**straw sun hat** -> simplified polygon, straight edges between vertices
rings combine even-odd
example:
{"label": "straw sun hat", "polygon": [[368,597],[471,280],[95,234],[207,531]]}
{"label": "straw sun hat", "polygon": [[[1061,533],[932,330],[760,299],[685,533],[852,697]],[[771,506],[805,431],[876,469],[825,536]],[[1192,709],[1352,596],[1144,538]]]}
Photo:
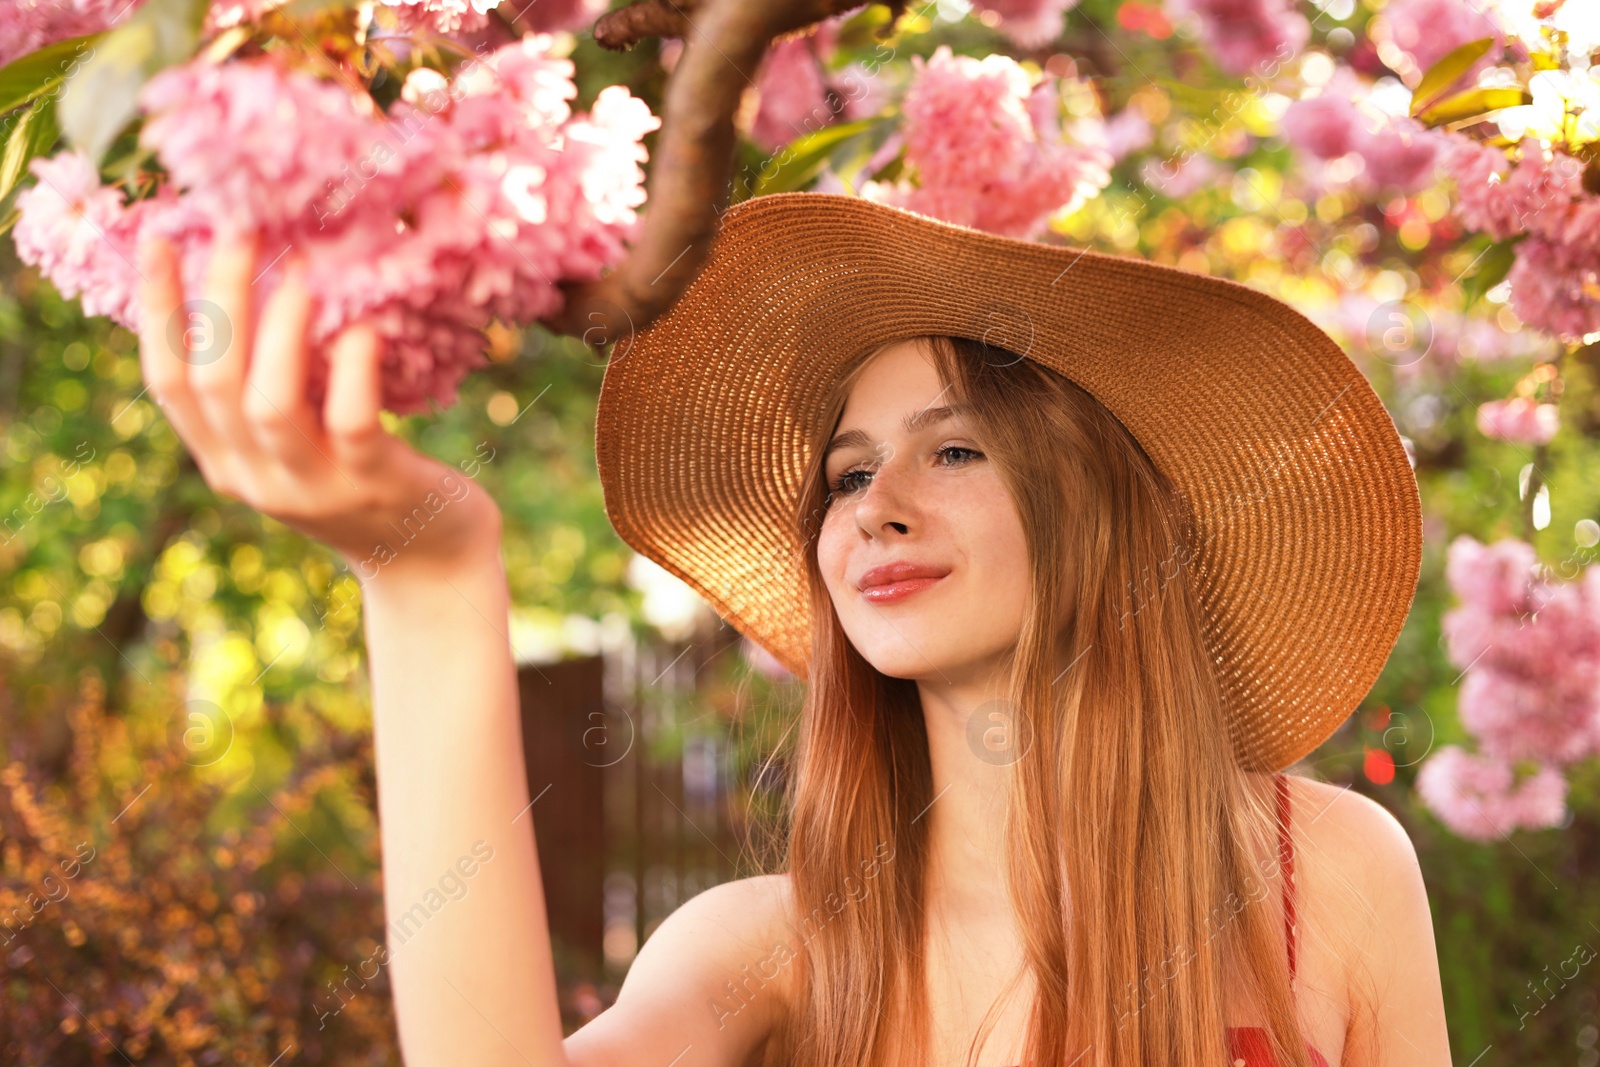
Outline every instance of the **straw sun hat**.
{"label": "straw sun hat", "polygon": [[1417,582],[1423,541],[1417,485],[1393,421],[1361,373],[1328,335],[1288,305],[1247,286],[1137,259],[1001,237],[850,196],[802,192],[753,197],[726,210],[704,269],[669,313],[613,349],[600,396],[596,431],[598,469],[609,517],[623,541],[696,589],[734,626],[803,678],[809,654],[809,610],[792,516],[825,397],[851,359],[892,339],[942,333],[984,340],[1050,366],[1085,389],[1117,417],[1183,493],[1196,517],[1198,549],[1189,564],[1217,659],[1234,749],[1251,770],[1281,770],[1310,752],[1347,719],[1376,679],[1403,625]]}

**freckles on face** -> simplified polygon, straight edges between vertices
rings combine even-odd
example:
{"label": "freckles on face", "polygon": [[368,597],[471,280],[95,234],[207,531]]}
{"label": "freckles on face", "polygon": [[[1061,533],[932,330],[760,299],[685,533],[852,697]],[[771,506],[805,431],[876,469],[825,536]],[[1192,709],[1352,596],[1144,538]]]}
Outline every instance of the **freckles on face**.
{"label": "freckles on face", "polygon": [[1025,536],[1015,504],[975,427],[940,380],[930,357],[917,342],[900,342],[881,351],[855,380],[823,465],[831,496],[818,539],[818,558],[825,583],[845,634],[868,662],[886,675],[952,684],[982,680],[1004,665],[1013,651],[1025,611],[1030,581]]}

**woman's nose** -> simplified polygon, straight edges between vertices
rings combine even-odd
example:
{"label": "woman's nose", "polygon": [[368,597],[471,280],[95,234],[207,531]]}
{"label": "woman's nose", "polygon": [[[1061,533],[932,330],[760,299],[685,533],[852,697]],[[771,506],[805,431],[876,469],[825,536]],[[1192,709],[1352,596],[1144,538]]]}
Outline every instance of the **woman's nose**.
{"label": "woman's nose", "polygon": [[863,535],[869,538],[902,536],[908,534],[914,525],[914,488],[911,484],[914,475],[891,457],[879,464],[855,508],[855,520]]}

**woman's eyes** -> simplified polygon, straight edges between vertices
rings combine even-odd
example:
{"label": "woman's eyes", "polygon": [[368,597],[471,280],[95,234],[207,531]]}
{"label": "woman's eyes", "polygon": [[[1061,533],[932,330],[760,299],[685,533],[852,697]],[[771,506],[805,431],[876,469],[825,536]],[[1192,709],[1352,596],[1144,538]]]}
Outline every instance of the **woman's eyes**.
{"label": "woman's eyes", "polygon": [[[867,466],[856,466],[847,469],[839,474],[829,486],[830,495],[850,495],[864,488],[872,473],[871,468]],[[943,466],[958,466],[982,457],[983,453],[976,449],[957,445],[945,445],[935,450],[933,454]]]}

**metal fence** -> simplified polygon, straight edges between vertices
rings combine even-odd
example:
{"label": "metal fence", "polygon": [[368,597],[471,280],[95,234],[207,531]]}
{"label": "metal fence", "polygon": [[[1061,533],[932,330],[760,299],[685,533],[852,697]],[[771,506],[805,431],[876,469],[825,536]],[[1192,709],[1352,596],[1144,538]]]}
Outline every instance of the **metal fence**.
{"label": "metal fence", "polygon": [[[706,888],[749,872],[744,850],[747,820],[741,791],[733,775],[727,722],[704,696],[723,658],[737,655],[738,633],[721,623],[686,642],[632,641],[605,653],[519,667],[523,736],[535,828],[558,971],[566,988],[582,986],[604,1001],[651,932],[678,906]],[[580,1018],[599,1008],[599,1004],[568,1010]]]}

